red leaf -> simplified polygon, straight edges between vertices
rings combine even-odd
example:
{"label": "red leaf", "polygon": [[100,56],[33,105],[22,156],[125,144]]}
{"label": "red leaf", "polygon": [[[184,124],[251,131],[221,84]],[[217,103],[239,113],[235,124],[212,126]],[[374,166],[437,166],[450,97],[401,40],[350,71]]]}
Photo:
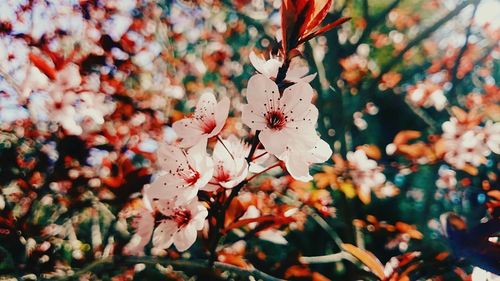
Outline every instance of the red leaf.
{"label": "red leaf", "polygon": [[55,69],[51,66],[42,58],[30,52],[29,57],[30,61],[42,72],[49,78],[52,80],[56,80],[56,75],[57,73]]}

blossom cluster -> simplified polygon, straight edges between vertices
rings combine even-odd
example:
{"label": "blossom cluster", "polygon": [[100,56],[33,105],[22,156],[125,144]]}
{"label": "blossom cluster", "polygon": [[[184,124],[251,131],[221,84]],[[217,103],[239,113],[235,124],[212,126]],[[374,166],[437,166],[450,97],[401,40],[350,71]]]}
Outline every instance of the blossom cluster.
{"label": "blossom cluster", "polygon": [[[272,165],[267,168],[258,168],[262,164],[268,162],[271,157],[283,163],[285,168],[295,180],[308,181],[312,179],[309,170],[310,164],[326,162],[333,152],[327,143],[320,138],[315,129],[319,111],[312,102],[314,89],[307,83],[313,79],[314,75],[306,76],[308,69],[294,64],[290,66],[285,77],[281,83],[277,81],[277,75],[283,68],[283,63],[278,57],[265,60],[252,53],[250,58],[258,72],[249,79],[246,91],[247,104],[243,105],[241,118],[243,123],[250,128],[255,136],[254,144],[249,144],[233,135],[224,138],[220,136],[227,120],[230,109],[230,100],[224,96],[218,102],[212,92],[201,94],[192,116],[176,121],[172,126],[179,140],[172,143],[160,145],[156,154],[159,171],[152,183],[144,188],[143,194],[149,215],[141,215],[137,224],[139,230],[135,245],[129,246],[145,245],[152,235],[153,247],[163,249],[167,248],[173,243],[179,251],[184,251],[195,242],[196,230],[202,230],[208,212],[197,196],[199,192],[207,192],[212,196],[229,191],[251,180],[254,176],[247,179],[247,175],[252,172],[259,174],[277,165]],[[215,139],[216,143],[212,149],[212,156],[206,151],[209,139]],[[263,148],[256,153],[263,157],[253,157],[260,143]],[[160,218],[156,218],[159,213],[164,215]]]}

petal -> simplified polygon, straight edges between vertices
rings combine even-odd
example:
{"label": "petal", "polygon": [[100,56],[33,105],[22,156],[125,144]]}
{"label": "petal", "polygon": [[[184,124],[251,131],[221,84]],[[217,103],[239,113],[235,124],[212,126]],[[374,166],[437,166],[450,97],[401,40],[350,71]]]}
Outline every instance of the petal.
{"label": "petal", "polygon": [[173,123],[172,127],[177,135],[181,138],[188,138],[198,136],[203,134],[203,130],[199,127],[197,122],[195,122],[195,119],[191,118],[186,118],[181,120],[180,120]]}
{"label": "petal", "polygon": [[215,118],[216,126],[209,135],[208,137],[211,137],[217,135],[221,131],[225,124],[229,113],[230,102],[229,98],[225,97],[215,106]]}
{"label": "petal", "polygon": [[173,237],[177,230],[177,224],[173,221],[169,220],[165,220],[154,230],[153,235],[153,246],[161,249],[165,249],[169,248],[172,244],[173,240]]}
{"label": "petal", "polygon": [[287,170],[293,178],[299,181],[307,182],[313,179],[309,172],[309,163],[304,160],[308,158],[306,153],[288,151],[288,157],[285,157],[285,165]]}
{"label": "petal", "polygon": [[252,51],[249,56],[250,61],[256,70],[262,74],[269,78],[273,78],[276,77],[280,67],[284,64],[280,61],[272,58],[268,60],[266,60],[263,58],[259,57]]}
{"label": "petal", "polygon": [[254,110],[252,106],[247,104],[248,105],[243,105],[242,112],[242,122],[246,125],[252,129],[257,130],[263,130],[266,126],[266,121],[263,115],[261,114],[257,114],[255,110]]}
{"label": "petal", "polygon": [[261,142],[266,150],[267,151],[272,154],[276,155],[280,155],[281,154],[286,150],[287,144],[286,140],[289,140],[284,132],[287,130],[276,131],[266,130],[262,130],[259,136],[260,143]]}
{"label": "petal", "polygon": [[178,168],[188,168],[188,163],[186,157],[182,149],[176,146],[163,143],[161,143],[157,151],[157,161],[163,170],[170,172],[170,170],[174,171]]}
{"label": "petal", "polygon": [[163,215],[167,216],[167,217],[172,215],[174,211],[174,202],[170,199],[161,199],[156,201],[156,207]]}
{"label": "petal", "polygon": [[145,194],[152,200],[157,199],[171,199],[179,193],[178,189],[184,188],[185,183],[183,180],[168,174],[163,174],[156,177],[154,181],[151,183],[149,187],[144,189]]}
{"label": "petal", "polygon": [[173,242],[178,251],[182,252],[187,250],[188,249],[193,245],[196,240],[197,236],[197,232],[194,226],[190,224],[188,224],[174,235],[174,237]]}
{"label": "petal", "polygon": [[262,116],[268,111],[267,108],[279,108],[279,98],[280,96],[278,88],[275,82],[261,74],[256,74],[250,78],[248,82],[247,93],[247,99],[248,103],[252,108],[255,112],[254,113]]}
{"label": "petal", "polygon": [[293,118],[292,116],[303,116],[304,114],[310,107],[313,94],[313,90],[311,86],[307,83],[299,82],[285,89],[283,95],[282,99],[280,101],[280,108],[282,108],[284,113],[290,117]]}
{"label": "petal", "polygon": [[312,163],[321,163],[326,161],[329,160],[332,154],[332,151],[328,143],[323,140],[319,138],[318,142],[315,145],[311,152],[310,158]]}
{"label": "petal", "polygon": [[194,216],[191,222],[196,230],[202,230],[205,224],[205,219],[206,219],[208,215],[208,211],[201,203],[197,202],[196,203],[196,210],[192,213],[194,213]]}
{"label": "petal", "polygon": [[212,113],[215,113],[215,107],[217,103],[216,99],[213,93],[211,92],[204,92],[198,101],[195,110],[195,115],[196,117],[203,116],[212,116]]}

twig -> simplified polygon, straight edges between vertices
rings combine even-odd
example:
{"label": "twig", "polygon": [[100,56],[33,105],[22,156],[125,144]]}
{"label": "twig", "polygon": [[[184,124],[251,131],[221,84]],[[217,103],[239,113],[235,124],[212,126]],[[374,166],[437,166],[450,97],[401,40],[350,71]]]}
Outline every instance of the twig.
{"label": "twig", "polygon": [[341,239],[333,228],[329,225],[327,221],[323,219],[320,215],[317,214],[315,210],[306,205],[304,205],[305,210],[309,213],[309,214],[325,231],[332,239],[341,250],[341,244],[343,243]]}
{"label": "twig", "polygon": [[453,97],[455,100],[454,92],[455,92],[457,81],[458,83],[460,79],[457,75],[458,70],[461,63],[462,58],[465,53],[467,49],[472,29],[472,27],[475,15],[476,15],[477,9],[481,0],[478,1],[478,2],[474,4],[474,9],[471,16],[469,24],[466,30],[465,39],[464,45],[461,48],[458,54],[454,65],[450,72],[451,78],[451,88],[448,92],[448,97],[449,99]]}
{"label": "twig", "polygon": [[[185,269],[197,271],[202,270],[210,270],[211,268],[206,261],[196,260],[172,260],[156,257],[125,257],[116,262],[111,256],[110,258],[108,258],[97,260],[91,263],[87,266],[72,275],[59,279],[61,281],[73,280],[84,274],[92,272],[98,268],[105,265],[119,263],[120,265],[124,264],[128,265],[140,263],[151,265],[158,265],[156,264],[168,265],[178,269]],[[212,265],[214,269],[231,272],[241,277],[249,277],[251,276],[266,281],[280,281],[283,279],[276,278],[259,270],[254,268],[246,269],[222,262],[216,262]]]}
{"label": "twig", "polygon": [[367,95],[373,95],[376,86],[381,79],[383,75],[390,71],[403,57],[406,53],[437,30],[444,24],[456,16],[466,7],[470,4],[477,4],[480,0],[470,0],[462,3],[456,6],[454,10],[451,11],[446,15],[432,25],[427,28],[419,34],[412,40],[408,43],[404,49],[402,50],[395,56],[386,64],[382,68],[379,74],[371,83],[368,88]]}
{"label": "twig", "polygon": [[234,157],[230,150],[228,148],[223,141],[219,136],[216,137],[217,139],[222,145],[228,153],[233,160],[234,160]]}
{"label": "twig", "polygon": [[348,260],[352,262],[356,262],[357,260],[352,257],[353,256],[343,251],[338,253],[320,256],[311,256],[309,257],[305,256],[299,257],[299,261],[303,264],[313,264],[332,263],[341,261],[344,259]]}
{"label": "twig", "polygon": [[361,35],[355,44],[348,44],[346,47],[346,52],[343,52],[345,58],[346,57],[352,55],[356,50],[360,44],[364,42],[371,33],[375,27],[377,27],[393,9],[397,7],[402,0],[395,0],[388,5],[385,9],[375,16],[370,17],[368,13],[368,4],[367,0],[365,0],[366,4],[366,12],[365,9],[365,2],[363,5],[363,13],[366,20],[366,26]]}

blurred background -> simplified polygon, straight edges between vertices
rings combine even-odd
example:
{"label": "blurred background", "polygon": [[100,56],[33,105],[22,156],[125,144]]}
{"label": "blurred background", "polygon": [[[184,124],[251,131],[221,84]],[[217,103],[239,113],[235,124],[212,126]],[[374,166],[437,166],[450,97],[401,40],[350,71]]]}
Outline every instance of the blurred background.
{"label": "blurred background", "polygon": [[[344,16],[352,20],[304,44],[295,62],[318,74],[311,83],[315,91],[314,101],[319,110],[318,130],[335,152],[328,164],[313,166],[314,182],[298,183],[282,172],[264,177],[246,191],[262,215],[276,213],[279,208],[299,208],[292,224],[266,226],[256,230],[245,228],[227,236],[218,259],[245,269],[255,269],[286,280],[415,280],[468,280],[472,274],[476,280],[494,280],[491,272],[499,274],[498,221],[499,214],[498,163],[500,148],[499,69],[500,2],[492,0],[336,0],[325,19],[326,24]],[[247,82],[255,70],[248,58],[252,51],[267,58],[274,48],[281,24],[280,1],[251,0],[163,1],[127,0],[3,0],[0,7],[0,276],[15,278],[82,278],[86,280],[186,280],[190,275],[199,280],[248,280],[248,274],[228,269],[216,274],[179,261],[190,259],[206,260],[203,238],[187,253],[146,251],[146,256],[134,259],[123,255],[122,250],[133,235],[132,220],[140,204],[140,192],[156,170],[154,153],[159,142],[172,142],[176,137],[170,125],[190,112],[201,94],[208,91],[231,98],[232,110],[224,133],[246,138],[249,130],[239,120]],[[242,202],[229,220],[235,220],[249,210]],[[356,249],[342,247],[342,242],[356,245]],[[334,255],[348,252],[350,258]]]}

